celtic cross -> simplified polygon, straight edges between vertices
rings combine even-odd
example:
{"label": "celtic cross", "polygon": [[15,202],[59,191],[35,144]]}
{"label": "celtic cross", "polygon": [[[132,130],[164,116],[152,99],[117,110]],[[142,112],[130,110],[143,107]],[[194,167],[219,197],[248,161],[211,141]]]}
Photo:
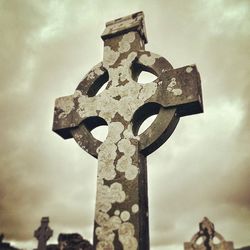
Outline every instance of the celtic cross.
{"label": "celtic cross", "polygon": [[39,228],[34,232],[34,236],[37,238],[38,242],[38,246],[37,250],[46,250],[46,244],[49,239],[53,234],[53,229],[52,231],[48,225],[49,223],[49,217],[42,217],[41,222],[41,224]]}
{"label": "celtic cross", "polygon": [[[216,231],[214,225],[207,217],[203,217],[205,218],[199,223],[199,230],[192,238],[190,242],[185,242],[184,245],[184,250],[202,250],[200,249],[209,250],[217,249],[220,250],[232,250],[234,249],[233,242],[231,241],[226,241],[223,236]],[[216,239],[217,243],[214,242],[214,239]],[[201,239],[201,243],[199,242]]]}
{"label": "celtic cross", "polygon": [[[103,61],[95,66],[90,71],[79,84],[74,94],[69,96],[58,98],[55,104],[53,130],[65,139],[73,137],[82,148],[98,159],[97,190],[94,231],[94,248],[99,249],[110,249],[145,250],[149,249],[148,207],[147,188],[147,171],[146,156],[153,152],[165,142],[174,130],[180,117],[202,112],[202,99],[199,73],[194,65],[174,69],[168,61],[160,56],[144,50],[147,39],[144,22],[144,17],[142,11],[134,14],[108,22],[102,36],[104,43],[104,54]],[[108,125],[108,134],[103,143],[92,136],[91,130],[104,124]],[[158,79],[146,84],[138,84],[137,79],[142,70],[153,73]],[[142,133],[138,135],[139,128],[143,121],[153,114],[158,114],[151,126]],[[98,92],[107,81],[107,86],[102,92]]]}

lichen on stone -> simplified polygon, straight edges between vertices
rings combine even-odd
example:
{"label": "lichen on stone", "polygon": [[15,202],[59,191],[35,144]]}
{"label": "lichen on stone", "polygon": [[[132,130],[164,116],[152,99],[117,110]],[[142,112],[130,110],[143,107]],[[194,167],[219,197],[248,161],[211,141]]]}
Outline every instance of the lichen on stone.
{"label": "lichen on stone", "polygon": [[64,97],[58,98],[56,100],[55,107],[60,110],[61,110],[61,112],[58,117],[59,119],[67,117],[68,113],[69,115],[70,113],[75,107],[73,99],[73,96],[68,96]]}

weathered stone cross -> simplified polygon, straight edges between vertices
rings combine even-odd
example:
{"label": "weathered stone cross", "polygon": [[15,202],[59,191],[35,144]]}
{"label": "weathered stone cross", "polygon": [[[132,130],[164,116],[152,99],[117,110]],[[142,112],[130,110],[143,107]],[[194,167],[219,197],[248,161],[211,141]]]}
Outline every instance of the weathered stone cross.
{"label": "weathered stone cross", "polygon": [[37,250],[46,250],[46,243],[53,234],[53,229],[52,231],[48,225],[49,223],[49,218],[47,217],[42,217],[41,222],[41,224],[39,228],[34,232],[34,236],[37,238],[38,242],[38,246]]}
{"label": "weathered stone cross", "polygon": [[[233,242],[231,241],[226,241],[223,236],[216,231],[214,225],[208,218],[204,217],[204,218],[199,224],[199,230],[192,238],[190,242],[185,242],[184,245],[184,250],[211,250],[215,249],[220,250],[232,250],[234,249]],[[214,242],[215,237],[219,243],[214,243]],[[202,243],[197,243],[201,239]]]}
{"label": "weathered stone cross", "polygon": [[[102,38],[104,42],[104,56],[103,61],[94,67],[79,84],[74,94],[70,96],[57,98],[55,107],[53,130],[65,139],[73,137],[82,148],[98,159],[97,193],[94,232],[94,245],[96,249],[123,249],[132,250],[136,249],[145,250],[149,249],[148,208],[147,187],[147,172],[146,157],[164,143],[174,130],[180,117],[202,112],[202,99],[199,73],[194,65],[173,69],[171,65],[167,60],[160,56],[144,50],[145,43],[147,43],[143,13],[139,12],[107,23]],[[98,126],[107,124],[109,130],[107,138],[103,143],[93,137],[90,131]],[[158,78],[152,82],[143,85],[136,82],[141,70],[152,72]],[[138,136],[138,130],[143,121],[150,116],[158,113],[157,117],[149,128]],[[104,91],[96,94],[103,84],[108,81],[108,85]]]}

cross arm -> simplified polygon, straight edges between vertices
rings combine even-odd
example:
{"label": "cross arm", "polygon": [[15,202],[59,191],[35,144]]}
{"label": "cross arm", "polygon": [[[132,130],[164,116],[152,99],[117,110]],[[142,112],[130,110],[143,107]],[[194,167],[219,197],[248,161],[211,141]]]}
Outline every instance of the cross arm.
{"label": "cross arm", "polygon": [[190,115],[203,112],[202,94],[200,76],[198,71],[195,65],[192,65],[170,70],[162,73],[157,80],[158,88],[155,95],[149,100],[153,102],[160,103],[164,108],[172,107],[176,107],[178,116],[183,116]]}
{"label": "cross arm", "polygon": [[72,138],[72,136],[70,132],[70,129],[75,127],[79,125],[80,121],[81,121],[79,116],[76,111],[76,102],[74,98],[74,94],[69,96],[61,97],[56,99],[55,103],[54,114],[53,127],[53,131],[55,132],[65,139]]}

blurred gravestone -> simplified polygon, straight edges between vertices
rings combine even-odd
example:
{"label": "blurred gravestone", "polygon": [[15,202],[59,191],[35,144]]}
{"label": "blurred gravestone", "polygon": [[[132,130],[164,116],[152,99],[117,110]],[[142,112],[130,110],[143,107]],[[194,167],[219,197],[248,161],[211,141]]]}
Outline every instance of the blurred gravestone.
{"label": "blurred gravestone", "polygon": [[[176,69],[164,58],[145,50],[145,45],[147,41],[143,12],[138,13],[108,22],[102,36],[104,43],[104,54],[103,61],[94,67],[79,84],[74,94],[69,96],[58,98],[55,105],[53,130],[65,139],[73,137],[82,148],[98,159],[97,193],[94,229],[94,247],[99,250],[104,249],[114,249],[145,250],[149,249],[148,208],[147,185],[147,171],[146,156],[153,152],[165,142],[175,129],[180,117],[203,112],[200,77],[195,64]],[[109,130],[107,138],[102,142],[93,137],[90,131],[101,125],[108,125]],[[141,84],[137,81],[139,74],[143,71],[148,71],[157,76],[156,80],[146,84]],[[143,121],[154,114],[159,114],[151,126],[138,136],[139,129]],[[107,83],[106,87],[102,92],[98,91]]]}
{"label": "blurred gravestone", "polygon": [[[184,249],[187,250],[234,250],[233,242],[229,241],[231,242],[225,241],[225,240],[222,235],[215,231],[214,225],[208,218],[204,217],[203,221],[199,223],[199,230],[192,238],[190,242],[185,242],[184,245]],[[218,243],[214,243],[215,239],[220,242]],[[201,241],[200,243],[198,242]]]}
{"label": "blurred gravestone", "polygon": [[34,232],[34,237],[36,237],[38,241],[38,246],[37,250],[46,250],[46,244],[49,239],[53,234],[53,232],[50,228],[48,224],[49,224],[49,217],[42,217],[41,222],[41,224],[39,228]]}
{"label": "blurred gravestone", "polygon": [[66,234],[61,233],[58,237],[58,245],[60,250],[94,250],[93,246],[79,234],[78,233]]}
{"label": "blurred gravestone", "polygon": [[0,235],[0,250],[19,250],[18,248],[11,246],[11,244],[7,242],[3,242],[4,238],[4,234],[2,232]]}

